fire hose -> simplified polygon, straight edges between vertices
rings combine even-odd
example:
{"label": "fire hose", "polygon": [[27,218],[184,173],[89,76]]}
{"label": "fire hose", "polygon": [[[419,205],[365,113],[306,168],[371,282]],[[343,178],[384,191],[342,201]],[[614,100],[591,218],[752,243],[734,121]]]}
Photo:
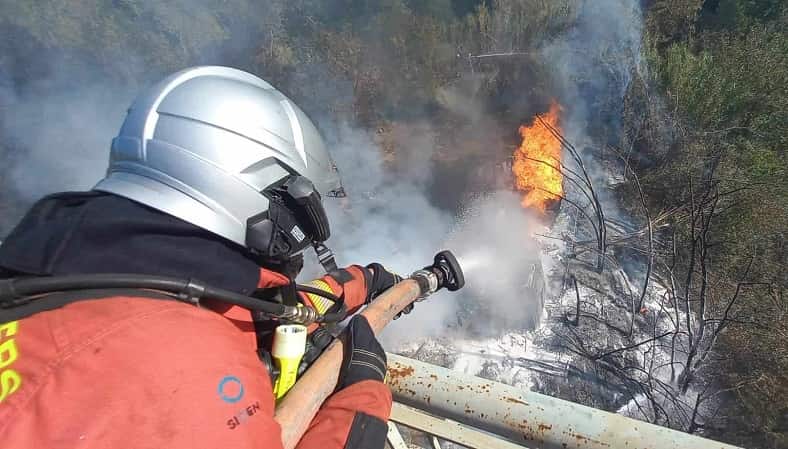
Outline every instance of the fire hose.
{"label": "fire hose", "polygon": [[[282,440],[284,449],[291,449],[295,447],[325,400],[333,393],[337,384],[343,360],[344,350],[341,341],[336,338],[295,384],[277,406],[275,418],[282,428]],[[368,321],[373,331],[377,334],[394,319],[397,314],[416,301],[424,299],[438,290],[445,288],[450,291],[456,291],[464,286],[464,277],[460,266],[451,252],[444,251],[437,254],[432,265],[415,272],[408,278],[397,284],[370,303],[361,313]]]}

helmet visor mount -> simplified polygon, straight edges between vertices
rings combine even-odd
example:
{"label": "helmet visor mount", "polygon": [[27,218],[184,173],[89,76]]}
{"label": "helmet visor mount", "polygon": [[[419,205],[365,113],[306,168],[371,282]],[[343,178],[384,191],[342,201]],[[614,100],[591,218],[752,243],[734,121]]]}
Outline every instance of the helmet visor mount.
{"label": "helmet visor mount", "polygon": [[309,246],[320,245],[330,237],[330,229],[327,216],[319,193],[311,182],[305,176],[291,175],[279,182],[267,188],[262,192],[270,201],[269,210],[250,218],[247,223],[246,246],[258,254],[271,260],[285,260],[299,253]]}

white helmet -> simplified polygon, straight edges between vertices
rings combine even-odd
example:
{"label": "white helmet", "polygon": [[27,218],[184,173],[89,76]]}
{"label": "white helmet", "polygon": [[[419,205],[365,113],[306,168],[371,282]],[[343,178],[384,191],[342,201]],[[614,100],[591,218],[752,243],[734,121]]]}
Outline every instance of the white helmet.
{"label": "white helmet", "polygon": [[261,79],[243,71],[225,67],[206,66],[187,69],[170,76],[138,97],[130,109],[118,136],[113,139],[107,176],[93,188],[122,196],[161,211],[214,233],[265,256],[286,257],[308,246],[326,240],[330,233],[320,195],[341,195],[339,177],[316,127],[298,107],[280,92]]}

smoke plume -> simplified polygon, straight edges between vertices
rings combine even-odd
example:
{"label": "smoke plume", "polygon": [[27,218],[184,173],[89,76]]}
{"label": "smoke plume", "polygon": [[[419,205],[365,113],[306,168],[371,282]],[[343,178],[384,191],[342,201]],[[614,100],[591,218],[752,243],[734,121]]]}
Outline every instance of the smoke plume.
{"label": "smoke plume", "polygon": [[[514,319],[524,328],[532,327],[540,302],[522,289],[538,250],[530,236],[538,226],[522,209],[515,194],[494,191],[467,202],[458,210],[439,205],[440,196],[465,189],[462,178],[435,185],[437,133],[429,119],[409,124],[410,135],[397,144],[403,151],[385,155],[378,135],[353,123],[336,125],[329,105],[352,105],[352,81],[316,63],[293,73],[294,96],[310,99],[302,104],[324,130],[349,195],[345,200],[328,200],[334,234],[330,242],[341,263],[368,263],[377,260],[403,275],[430,263],[435,252],[452,248],[467,267],[467,288],[458,295],[443,293],[417,305],[414,312],[398,321],[386,334],[392,341],[439,334],[460,326],[471,310],[500,310],[504,314],[479,315],[488,329],[510,327]],[[217,21],[208,11],[210,2],[195,6],[181,2],[136,11],[149,21],[129,23],[123,50],[107,54],[124,56],[117,61],[99,52],[89,57],[71,56],[67,63],[46,62],[52,53],[31,51],[17,58],[0,60],[0,132],[5,140],[0,147],[0,236],[5,235],[35,198],[56,191],[90,188],[104,173],[110,140],[122,122],[124,111],[141,87],[167,74],[196,63],[226,64],[255,66],[259,54],[287,58],[287,53],[277,53],[274,37],[281,38],[280,7],[270,10],[261,29],[242,17],[258,17],[260,9],[243,0],[233,0],[244,14],[234,14]],[[596,115],[598,104],[614,88],[623,93],[631,64],[618,62],[639,54],[640,33],[637,4],[623,0],[577,1],[580,11],[575,24],[545,47],[542,54],[554,71],[559,91],[546,93],[558,97],[569,113],[569,137],[578,143],[594,135],[596,120],[614,120]],[[434,102],[470,124],[457,133],[487,151],[465,161],[457,155],[455,165],[467,173],[477,170],[476,161],[508,152],[494,139],[485,146],[481,135],[502,133],[494,126],[480,127],[491,115],[483,101],[477,101],[484,83],[476,74],[469,80],[469,97],[451,87],[440,89]],[[20,66],[32,60],[43,70],[33,73]],[[196,36],[200,24],[214,39]],[[463,155],[462,142],[450,150]],[[162,61],[152,57],[164,48]],[[41,49],[55,43],[40,42]],[[502,169],[499,178],[510,176]]]}
{"label": "smoke plume", "polygon": [[[621,121],[624,95],[633,76],[642,69],[641,59],[642,13],[639,2],[628,0],[594,0],[590,1],[578,1],[577,17],[572,27],[565,33],[545,46],[542,51],[543,58],[549,62],[557,89],[555,93],[563,107],[562,126],[566,137],[581,152],[607,214],[626,221],[630,218],[621,215],[616,199],[611,196],[608,188],[617,181],[611,178],[611,166],[604,166],[599,156],[606,152],[604,147],[609,144],[621,145]],[[581,199],[573,195],[569,184],[571,198]]]}
{"label": "smoke plume", "polygon": [[[404,275],[431,263],[434,253],[448,248],[456,254],[465,271],[466,288],[457,293],[441,292],[418,304],[414,312],[397,321],[384,332],[384,341],[394,347],[405,342],[455,331],[511,328],[524,329],[533,327],[540,313],[541,301],[533,292],[525,287],[530,276],[542,276],[541,270],[534,272],[534,263],[538,263],[538,251],[530,235],[536,230],[538,221],[520,206],[519,195],[506,191],[488,194],[474,199],[457,215],[439,209],[428,200],[427,189],[431,171],[434,136],[425,123],[420,134],[413,135],[406,144],[411,150],[408,156],[398,161],[396,169],[388,168],[372,136],[361,130],[342,127],[331,143],[348,197],[346,201],[328,201],[334,236],[329,242],[344,263],[366,263],[377,260],[392,270]],[[473,319],[483,320],[481,325],[461,326],[461,317],[480,311]]]}
{"label": "smoke plume", "polygon": [[128,105],[133,97],[133,92],[121,93],[119,88],[92,84],[90,90],[61,92],[41,98],[30,94],[3,98],[4,110],[2,115],[3,135],[7,143],[18,149],[9,156],[9,161],[3,168],[3,187],[6,194],[10,191],[24,204],[28,204],[46,194],[57,191],[89,189],[102,176],[108,161],[108,144],[119,128]]}
{"label": "smoke plume", "polygon": [[44,7],[31,7],[25,2],[4,2],[0,8],[0,171],[0,241],[7,234],[34,201],[47,194],[59,191],[88,189],[102,177],[107,166],[110,141],[118,131],[130,103],[142,88],[176,71],[195,64],[225,64],[246,68],[254,59],[255,49],[266,42],[262,35],[273,35],[280,12],[275,1],[265,5],[249,0],[228,0],[220,13],[212,0],[157,2],[113,2],[107,7],[100,2],[78,1],[49,3]]}

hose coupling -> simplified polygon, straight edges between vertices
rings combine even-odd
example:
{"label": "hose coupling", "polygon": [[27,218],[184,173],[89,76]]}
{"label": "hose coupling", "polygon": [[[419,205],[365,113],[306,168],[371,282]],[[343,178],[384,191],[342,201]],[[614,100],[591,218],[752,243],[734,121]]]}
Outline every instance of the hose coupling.
{"label": "hose coupling", "polygon": [[316,311],[309,307],[285,306],[284,311],[278,318],[293,323],[305,325],[309,325],[319,320],[322,316]]}
{"label": "hose coupling", "polygon": [[421,292],[417,301],[423,300],[424,299],[438,290],[440,286],[440,282],[436,273],[426,268],[415,271],[410,277],[418,283]]}

